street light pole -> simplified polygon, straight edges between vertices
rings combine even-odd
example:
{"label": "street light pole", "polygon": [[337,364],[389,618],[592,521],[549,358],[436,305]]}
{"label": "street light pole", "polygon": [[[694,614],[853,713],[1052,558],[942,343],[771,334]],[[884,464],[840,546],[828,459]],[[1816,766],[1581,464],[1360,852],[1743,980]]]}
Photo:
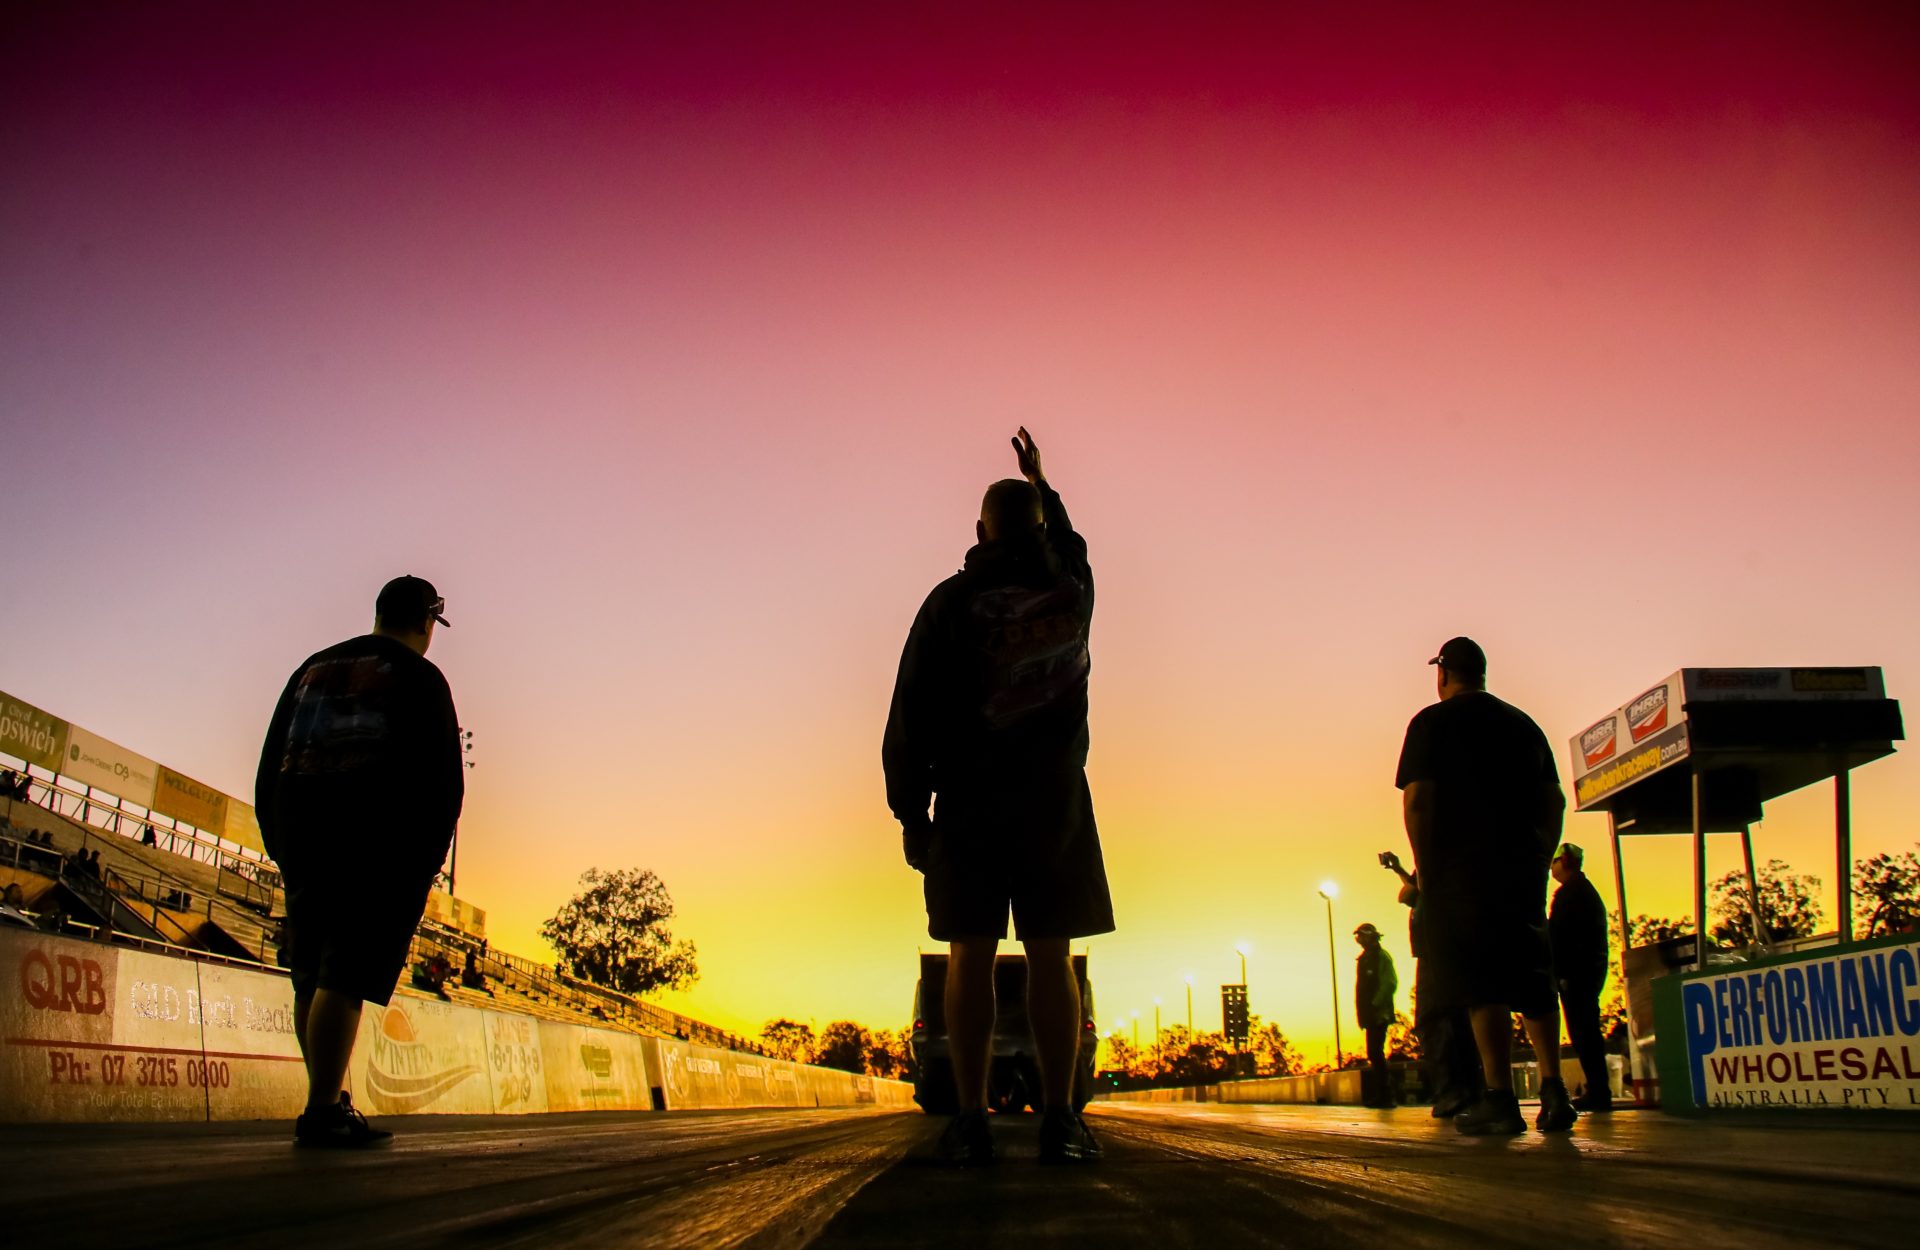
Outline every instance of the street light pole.
{"label": "street light pole", "polygon": [[1329,959],[1335,1043],[1334,1070],[1340,1070],[1342,1049],[1340,1034],[1340,1015],[1337,982],[1337,949],[1335,943],[1332,907],[1332,899],[1338,892],[1336,884],[1328,880],[1322,884],[1318,892],[1326,903],[1329,941]]}
{"label": "street light pole", "polygon": [[1193,974],[1189,973],[1185,975],[1186,992],[1187,1026],[1189,1041],[1193,1039],[1193,1016],[1192,999],[1194,978]]}

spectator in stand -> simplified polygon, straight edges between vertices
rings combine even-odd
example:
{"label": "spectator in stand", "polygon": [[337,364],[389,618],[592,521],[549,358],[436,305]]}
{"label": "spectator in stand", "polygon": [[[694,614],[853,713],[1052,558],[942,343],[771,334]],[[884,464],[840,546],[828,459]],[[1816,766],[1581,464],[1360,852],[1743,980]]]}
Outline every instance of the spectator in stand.
{"label": "spectator in stand", "polygon": [[492,997],[492,992],[487,983],[486,977],[479,965],[477,952],[470,947],[466,953],[460,983],[466,988],[486,993]]}
{"label": "spectator in stand", "polygon": [[1605,904],[1583,869],[1584,851],[1571,842],[1561,844],[1550,864],[1552,878],[1559,883],[1551,902],[1549,926],[1557,984],[1568,1033],[1582,1068],[1586,1086],[1572,1104],[1580,1111],[1605,1112],[1612,1111],[1611,1081],[1600,1024],[1599,999],[1608,970],[1607,918]]}
{"label": "spectator in stand", "polygon": [[88,862],[88,875],[97,880],[103,879],[103,868],[101,862],[99,850],[90,851]]}
{"label": "spectator in stand", "polygon": [[158,843],[157,833],[155,827],[150,823],[145,826],[142,837],[142,842],[144,846],[157,847]]}
{"label": "spectator in stand", "polygon": [[453,701],[444,675],[425,656],[437,624],[445,627],[444,600],[429,582],[410,575],[388,581],[377,597],[373,631],[314,654],[295,670],[280,698],[265,738],[256,785],[256,808],[263,839],[286,884],[296,1031],[309,1077],[307,1106],[295,1124],[295,1142],[305,1146],[361,1147],[385,1143],[392,1134],[371,1126],[343,1088],[364,1002],[389,1003],[434,879],[445,860],[464,797],[464,767]]}

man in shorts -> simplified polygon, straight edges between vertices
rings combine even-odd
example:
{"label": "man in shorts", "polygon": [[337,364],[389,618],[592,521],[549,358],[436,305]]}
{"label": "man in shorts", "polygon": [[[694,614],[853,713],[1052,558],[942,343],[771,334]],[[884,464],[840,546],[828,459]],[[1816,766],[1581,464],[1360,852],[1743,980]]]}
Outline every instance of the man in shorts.
{"label": "man in shorts", "polygon": [[429,582],[410,575],[390,580],[377,596],[374,631],[321,651],[303,662],[286,685],[267,733],[256,782],[256,811],[266,848],[281,870],[287,893],[287,945],[283,952],[295,991],[295,1028],[310,1079],[307,1106],[296,1122],[295,1143],[305,1146],[358,1147],[381,1144],[392,1135],[369,1125],[343,1088],[364,1002],[389,1003],[430,889],[447,853],[463,801],[464,769],[455,712],[447,681],[425,657],[436,624],[445,625],[444,602]]}
{"label": "man in shorts", "polygon": [[1113,915],[1087,780],[1089,633],[1095,592],[1085,544],[1044,475],[1038,448],[1024,427],[1012,442],[1023,479],[1004,479],[988,488],[964,568],[931,591],[915,619],[902,656],[882,751],[889,806],[902,825],[905,860],[923,874],[930,936],[951,945],[945,1005],[959,1112],[941,1137],[939,1156],[960,1166],[991,1162],[996,1154],[985,1116],[989,1055],[994,1025],[994,963],[1010,911],[1028,963],[1028,1006],[1042,1082],[1041,1159],[1051,1163],[1097,1159],[1101,1149],[1073,1105],[1072,1083],[1082,1026],[1079,988],[1069,957],[1070,939],[1112,931]]}
{"label": "man in shorts", "polygon": [[1511,1013],[1519,1013],[1541,1068],[1541,1108],[1535,1124],[1542,1131],[1566,1131],[1577,1119],[1559,1071],[1559,1012],[1544,906],[1549,857],[1559,837],[1566,807],[1550,745],[1529,716],[1486,691],[1486,655],[1471,638],[1450,639],[1435,658],[1439,701],[1416,714],[1407,730],[1396,778],[1419,881],[1424,945],[1420,994],[1432,997],[1431,1010],[1466,1009],[1488,1088],[1479,1100],[1454,1118],[1457,1130],[1471,1135],[1525,1132],[1511,1078]]}

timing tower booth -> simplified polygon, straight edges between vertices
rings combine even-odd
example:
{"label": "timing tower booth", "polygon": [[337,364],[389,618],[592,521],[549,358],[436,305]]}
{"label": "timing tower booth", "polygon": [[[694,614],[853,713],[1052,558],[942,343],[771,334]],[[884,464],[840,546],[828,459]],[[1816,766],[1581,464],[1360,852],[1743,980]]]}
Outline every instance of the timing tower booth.
{"label": "timing tower booth", "polygon": [[[1899,704],[1887,697],[1880,668],[1682,668],[1571,739],[1576,810],[1608,815],[1626,977],[1630,1071],[1642,1090],[1658,1086],[1661,1104],[1672,1111],[1723,1107],[1882,1106],[1920,1110],[1920,940],[1913,934],[1856,944],[1853,935],[1850,771],[1891,754],[1904,735]],[[1761,925],[1750,828],[1771,799],[1830,779],[1833,784],[1838,921],[1834,938],[1777,944]],[[1632,950],[1623,845],[1636,836],[1691,835],[1694,935]],[[1707,936],[1707,835],[1741,836],[1752,934],[1743,949],[1721,950]]]}

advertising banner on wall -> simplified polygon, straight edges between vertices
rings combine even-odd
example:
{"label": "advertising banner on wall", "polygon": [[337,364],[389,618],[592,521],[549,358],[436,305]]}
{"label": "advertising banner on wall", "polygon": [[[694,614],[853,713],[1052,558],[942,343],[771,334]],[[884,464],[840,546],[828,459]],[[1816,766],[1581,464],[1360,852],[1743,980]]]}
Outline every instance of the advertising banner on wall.
{"label": "advertising banner on wall", "polygon": [[254,850],[264,856],[266,853],[254,805],[230,799],[227,806],[226,821],[223,829],[214,831],[229,842]]}
{"label": "advertising banner on wall", "polygon": [[643,1039],[635,1035],[541,1020],[539,1034],[546,1085],[546,1109],[550,1111],[643,1110],[652,1106]]}
{"label": "advertising banner on wall", "polygon": [[487,1012],[484,1017],[490,1083],[494,1111],[501,1113],[534,1113],[548,1110],[547,1087],[543,1049],[539,1035],[542,1022],[523,1015]]}
{"label": "advertising banner on wall", "polygon": [[305,1071],[294,1030],[292,985],[286,976],[212,964],[199,966],[199,1011],[204,1049],[204,1085],[209,1103],[209,1117],[216,1120],[273,1119],[294,1115],[305,1102],[307,1091]]}
{"label": "advertising banner on wall", "polygon": [[158,771],[152,810],[173,820],[185,822],[197,828],[217,835],[225,828],[229,797],[217,790],[162,765]]}
{"label": "advertising banner on wall", "polygon": [[144,807],[151,807],[156,788],[159,768],[155,762],[96,735],[76,725],[69,725],[66,755],[58,770],[64,776],[79,783],[104,790],[122,799]]}
{"label": "advertising banner on wall", "polygon": [[376,1114],[488,1114],[494,1110],[490,1082],[485,1025],[480,1010],[397,995],[385,1009],[371,1005],[364,1011],[350,1071],[350,1089],[356,1105]]}
{"label": "advertising banner on wall", "polygon": [[60,771],[65,751],[69,729],[67,722],[42,711],[33,705],[0,691],[0,750],[50,771]]}
{"label": "advertising banner on wall", "polygon": [[1699,1108],[1833,1109],[1838,1108],[1920,1111],[1920,943],[1910,942],[1823,955],[1793,957],[1681,980],[1679,1002],[1693,1105]]}

